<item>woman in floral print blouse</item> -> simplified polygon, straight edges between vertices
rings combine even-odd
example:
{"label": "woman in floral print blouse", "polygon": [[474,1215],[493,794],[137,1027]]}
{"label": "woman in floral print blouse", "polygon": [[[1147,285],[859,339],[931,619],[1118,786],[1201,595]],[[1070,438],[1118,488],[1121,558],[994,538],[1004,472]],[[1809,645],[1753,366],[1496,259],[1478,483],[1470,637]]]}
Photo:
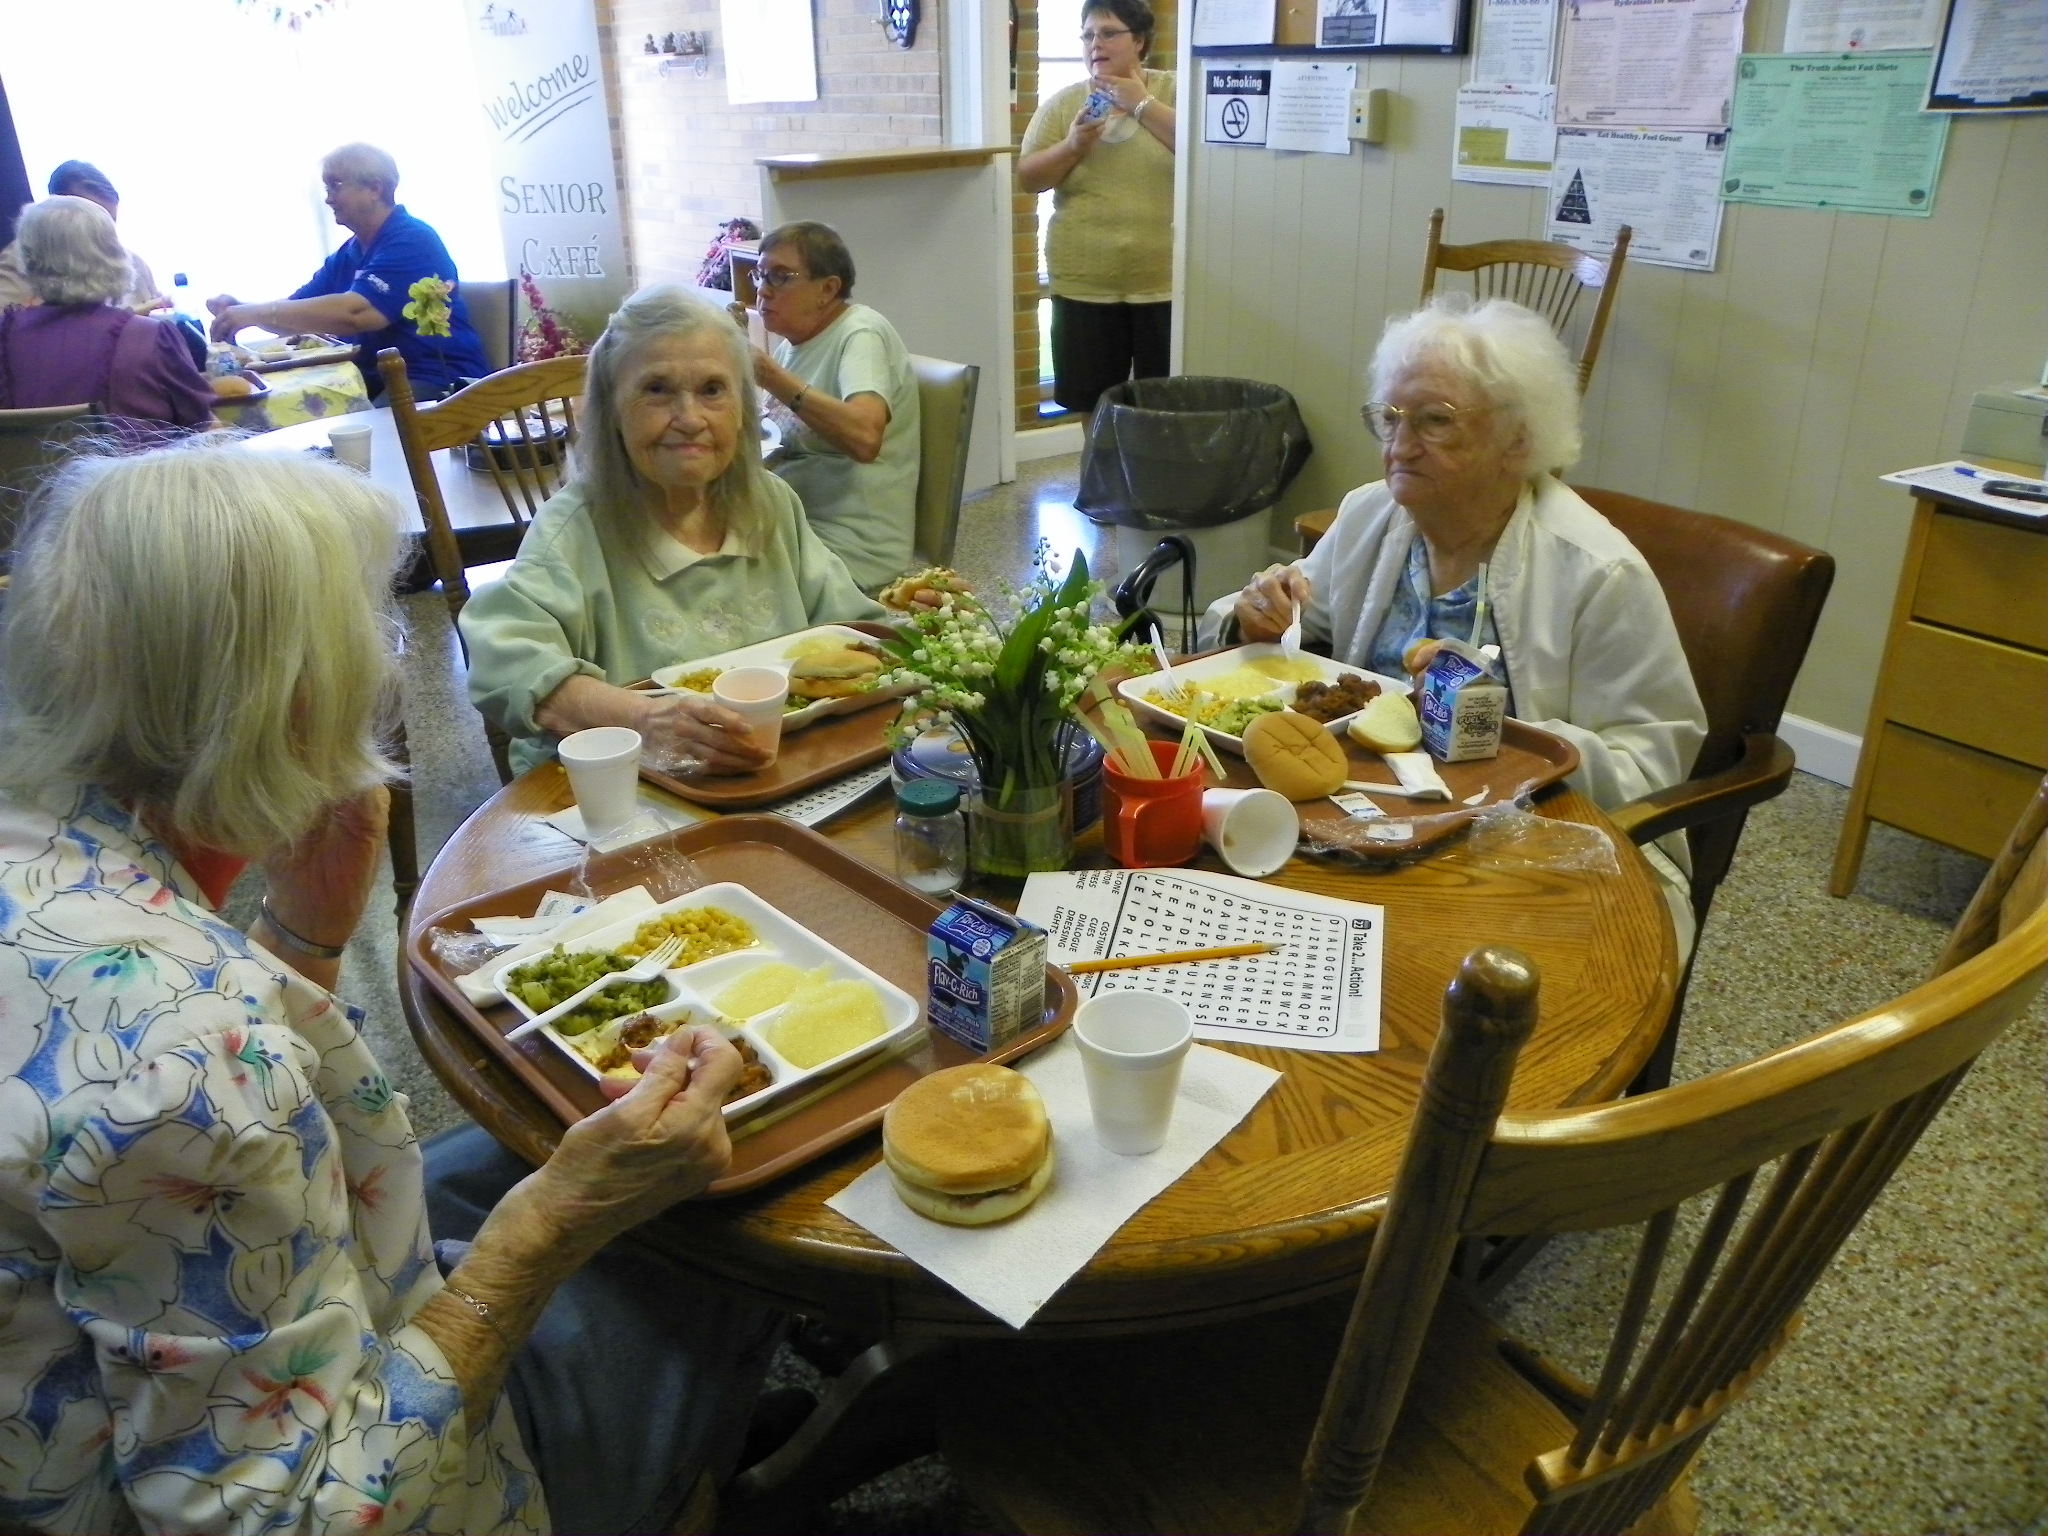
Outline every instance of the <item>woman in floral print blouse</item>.
{"label": "woman in floral print blouse", "polygon": [[[0,1524],[54,1531],[505,1531],[650,1529],[673,1516],[701,1471],[730,1465],[775,1327],[766,1315],[650,1282],[647,1258],[611,1241],[716,1175],[729,1156],[719,1105],[740,1064],[715,1033],[672,1042],[617,1101],[573,1128],[539,1171],[509,1165],[474,1128],[423,1149],[347,1007],[328,992],[375,879],[391,770],[376,733],[394,682],[388,589],[398,550],[396,507],[349,471],[229,450],[175,449],[76,466],[47,493],[20,542],[0,638]],[[270,893],[246,936],[218,919],[194,872],[226,884],[240,859],[261,863]],[[428,1200],[437,1212],[472,1207],[468,1246],[430,1242]]]}

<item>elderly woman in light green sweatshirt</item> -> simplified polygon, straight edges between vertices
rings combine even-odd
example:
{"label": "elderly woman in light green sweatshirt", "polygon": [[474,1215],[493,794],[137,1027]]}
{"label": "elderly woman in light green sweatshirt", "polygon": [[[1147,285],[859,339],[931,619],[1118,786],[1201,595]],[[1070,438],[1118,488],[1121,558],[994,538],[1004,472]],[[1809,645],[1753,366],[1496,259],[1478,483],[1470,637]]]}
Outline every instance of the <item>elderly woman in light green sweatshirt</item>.
{"label": "elderly woman in light green sweatshirt", "polygon": [[741,717],[705,696],[651,697],[620,686],[667,666],[826,623],[882,618],[885,611],[857,588],[838,557],[811,531],[795,493],[759,463],[759,404],[746,338],[722,309],[682,288],[656,285],[634,294],[613,317],[591,356],[576,477],[536,517],[505,580],[481,589],[461,613],[460,626],[470,653],[470,697],[512,740],[512,766],[521,772],[550,756],[559,737],[592,726],[626,725],[642,732],[650,754],[698,758],[716,772],[749,772],[763,761]]}

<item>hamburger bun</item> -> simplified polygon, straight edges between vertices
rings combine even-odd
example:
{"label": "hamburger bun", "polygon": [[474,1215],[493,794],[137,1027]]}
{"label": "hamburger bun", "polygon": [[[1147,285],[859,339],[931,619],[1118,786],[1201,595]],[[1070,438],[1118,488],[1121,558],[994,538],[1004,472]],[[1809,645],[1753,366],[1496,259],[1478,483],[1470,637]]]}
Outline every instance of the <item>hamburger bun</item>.
{"label": "hamburger bun", "polygon": [[210,381],[215,398],[240,398],[250,396],[253,392],[253,386],[247,378],[236,374],[216,376]]}
{"label": "hamburger bun", "polygon": [[1319,722],[1290,710],[1256,716],[1243,731],[1243,753],[1262,785],[1297,803],[1326,796],[1341,788],[1349,775],[1349,761],[1342,745]]}
{"label": "hamburger bun", "polygon": [[1406,696],[1384,691],[1371,701],[1349,724],[1348,733],[1353,740],[1381,754],[1414,750],[1421,742],[1421,728],[1415,708]]}
{"label": "hamburger bun", "polygon": [[848,646],[819,651],[801,657],[793,664],[790,676],[790,695],[794,697],[814,700],[844,697],[869,690],[883,670],[883,661],[872,653]]}
{"label": "hamburger bun", "polygon": [[1002,1066],[978,1063],[933,1072],[897,1095],[883,1121],[883,1154],[897,1192],[906,1205],[928,1219],[971,1227],[1003,1220],[1027,1208],[1049,1184],[1053,1163],[1049,1121],[1036,1087],[1020,1074]]}

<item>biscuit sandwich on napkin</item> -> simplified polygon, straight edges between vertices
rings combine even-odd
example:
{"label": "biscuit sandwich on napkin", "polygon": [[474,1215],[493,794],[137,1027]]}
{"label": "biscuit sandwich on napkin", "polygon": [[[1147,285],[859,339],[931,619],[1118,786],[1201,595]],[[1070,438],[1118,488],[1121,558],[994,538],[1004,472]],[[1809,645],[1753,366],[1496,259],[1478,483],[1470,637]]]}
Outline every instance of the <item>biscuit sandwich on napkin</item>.
{"label": "biscuit sandwich on napkin", "polygon": [[1016,1215],[1034,1202],[1050,1181],[1053,1163],[1049,1118],[1036,1088],[1024,1075],[1002,1066],[976,1063],[934,1072],[902,1091],[891,1104],[883,1120],[883,1154],[898,1195],[911,1209],[932,1220],[962,1226],[986,1225]]}

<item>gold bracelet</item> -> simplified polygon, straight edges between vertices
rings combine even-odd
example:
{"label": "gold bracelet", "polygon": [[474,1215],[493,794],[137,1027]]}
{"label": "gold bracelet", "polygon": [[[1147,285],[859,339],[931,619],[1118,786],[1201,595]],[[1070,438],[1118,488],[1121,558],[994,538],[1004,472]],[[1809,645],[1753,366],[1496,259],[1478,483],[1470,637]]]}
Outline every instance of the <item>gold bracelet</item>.
{"label": "gold bracelet", "polygon": [[444,1291],[469,1307],[510,1352],[514,1348],[514,1344],[497,1320],[490,1306],[465,1291],[444,1282]]}

